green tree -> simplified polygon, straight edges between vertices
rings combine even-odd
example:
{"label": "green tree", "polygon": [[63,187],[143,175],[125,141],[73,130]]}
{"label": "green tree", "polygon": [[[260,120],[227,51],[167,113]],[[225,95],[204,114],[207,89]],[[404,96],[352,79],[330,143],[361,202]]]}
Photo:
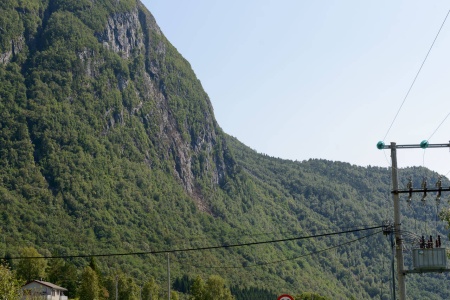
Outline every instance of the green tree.
{"label": "green tree", "polygon": [[98,277],[95,271],[91,269],[88,265],[87,267],[85,267],[81,276],[81,280],[79,288],[79,292],[80,300],[96,300],[100,299],[100,290],[101,290],[99,286]]}
{"label": "green tree", "polygon": [[295,299],[298,300],[329,300],[329,298],[320,295],[320,294],[309,292],[303,292],[301,295],[295,296]]}
{"label": "green tree", "polygon": [[6,266],[0,263],[0,300],[14,300],[19,299],[19,296],[21,284],[15,277],[13,272]]}
{"label": "green tree", "polygon": [[92,270],[96,272],[99,279],[101,280],[102,275],[96,259],[94,258],[96,257],[92,257],[91,256],[89,265]]}
{"label": "green tree", "polygon": [[61,259],[54,259],[49,261],[49,267],[47,273],[47,278],[49,282],[54,283],[69,290],[65,294],[71,298],[74,298],[76,295],[78,285],[77,280],[78,282],[78,271],[74,265]]}
{"label": "green tree", "polygon": [[[108,291],[108,293],[112,299],[115,299],[116,291],[117,286],[118,298],[122,300],[135,300],[139,299],[139,288],[132,278],[120,272],[119,272],[114,275],[112,274],[105,278],[105,286]],[[143,299],[147,299],[144,296]],[[149,298],[152,299],[154,298]]]}
{"label": "green tree", "polygon": [[177,292],[176,291],[172,291],[171,294],[171,300],[179,300],[179,296]]}
{"label": "green tree", "polygon": [[206,282],[205,289],[205,300],[230,300],[234,299],[229,288],[226,286],[225,281],[223,278],[217,275],[211,275]]}
{"label": "green tree", "polygon": [[189,299],[192,300],[204,300],[205,298],[205,284],[203,280],[200,276],[197,276],[194,280],[190,290],[190,295]]}
{"label": "green tree", "polygon": [[25,247],[20,250],[20,257],[31,257],[24,259],[20,259],[17,265],[16,270],[18,278],[27,281],[36,280],[44,278],[46,274],[47,261],[43,258],[38,257],[43,257],[35,248],[31,247]]}
{"label": "green tree", "polygon": [[142,300],[158,300],[159,298],[160,286],[155,282],[154,278],[150,278],[144,285],[142,291]]}
{"label": "green tree", "polygon": [[131,277],[125,275],[121,275],[120,277],[119,275],[119,299],[124,300],[138,300],[139,298],[139,288]]}
{"label": "green tree", "polygon": [[234,298],[231,293],[230,289],[225,285],[225,280],[221,277],[217,275],[211,275],[206,282],[206,283],[202,280],[200,276],[197,276],[192,285],[191,290],[190,300],[233,300]]}

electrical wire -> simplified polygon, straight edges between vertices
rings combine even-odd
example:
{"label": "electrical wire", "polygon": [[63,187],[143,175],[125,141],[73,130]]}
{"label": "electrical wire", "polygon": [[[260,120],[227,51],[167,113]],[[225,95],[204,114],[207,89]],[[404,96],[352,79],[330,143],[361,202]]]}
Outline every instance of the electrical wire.
{"label": "electrical wire", "polygon": [[[362,227],[366,227],[377,226],[377,224],[373,223],[371,224],[363,224],[348,226],[341,227],[331,226],[335,228],[328,227],[328,229],[317,229],[313,230],[306,228],[303,230],[277,231],[275,230],[256,233],[245,233],[245,231],[236,231],[226,235],[228,236],[222,236],[222,242],[226,243],[228,239],[234,238],[236,240],[241,240],[245,237],[249,238],[253,238],[261,236],[270,236],[292,234],[296,234],[305,233],[312,234],[327,233],[334,229],[330,232],[335,232],[335,230],[340,230],[340,231],[352,229],[357,229]],[[192,242],[210,240],[211,238],[206,237],[203,235],[198,235],[194,236],[190,236],[188,241]],[[175,237],[170,240],[176,242],[186,242],[186,238],[179,237]]]}
{"label": "electrical wire", "polygon": [[450,14],[450,10],[449,10],[436,35],[419,69],[414,79],[401,104],[395,116],[386,133],[383,139],[384,142],[386,138],[389,133],[399,114],[405,102],[420,73],[432,49],[444,25],[449,14]]}
{"label": "electrical wire", "polygon": [[[380,298],[383,297],[383,278],[381,275],[380,286]],[[383,275],[385,272],[385,263],[383,258],[382,260],[383,267],[382,272]]]}
{"label": "electrical wire", "polygon": [[317,251],[311,252],[298,256],[290,258],[279,260],[267,262],[257,263],[252,265],[240,266],[212,266],[214,267],[208,266],[192,266],[194,267],[202,269],[229,269],[246,268],[250,268],[264,266],[274,264],[276,264],[288,261],[297,260],[297,259],[317,254],[338,248],[367,238],[382,232],[382,230],[371,234],[343,243],[326,248]]}
{"label": "electrical wire", "polygon": [[450,115],[450,113],[447,114],[447,115],[443,120],[438,126],[428,139],[428,141],[430,140],[439,129],[441,126],[446,120]]}
{"label": "electrical wire", "polygon": [[384,156],[386,161],[388,165],[388,167],[391,167],[391,163],[388,158],[386,154],[386,151],[383,151]]}
{"label": "electrical wire", "polygon": [[[427,140],[428,141],[430,140],[439,129],[441,126],[446,120],[450,115],[450,112],[449,112],[438,126],[430,136]],[[424,166],[425,164],[425,148],[424,150]],[[447,177],[447,176],[450,172],[450,171],[448,172],[443,176]]]}
{"label": "electrical wire", "polygon": [[56,259],[79,258],[104,257],[119,256],[145,255],[152,254],[162,254],[184,252],[211,250],[225,248],[232,248],[255,245],[268,244],[291,241],[315,238],[356,232],[369,230],[374,229],[382,228],[384,226],[372,226],[374,227],[363,228],[343,231],[339,232],[327,233],[315,235],[297,237],[272,240],[233,244],[227,244],[215,246],[199,247],[195,248],[175,249],[136,252],[116,253],[90,254],[71,255],[49,256],[40,256],[18,257],[9,257],[8,260],[31,259]]}
{"label": "electrical wire", "polygon": [[406,230],[395,230],[394,228],[393,232],[396,233],[394,232],[399,232],[401,234],[407,235],[412,237],[419,238],[420,238],[420,234],[419,236],[417,233]]}
{"label": "electrical wire", "polygon": [[[438,126],[430,136],[427,140],[427,141],[431,141],[430,140],[439,129],[441,126],[450,115],[450,113],[448,113],[441,123]],[[425,168],[425,156],[427,152],[425,151],[428,149],[423,149],[423,168]]]}
{"label": "electrical wire", "polygon": [[[269,231],[257,233],[252,233],[244,234],[244,232],[237,232],[233,235],[239,235],[239,238],[246,237],[250,237],[267,236],[281,234],[279,235],[289,234],[293,234],[293,231],[277,231],[273,230],[275,231]],[[336,228],[342,231],[342,230],[357,229],[362,227],[366,227],[377,226],[377,224],[362,224],[361,225],[357,225],[341,227]],[[327,229],[321,229],[311,230],[306,228],[303,230],[298,230],[295,234],[308,232],[309,233],[319,234],[320,233],[328,233]],[[333,229],[330,226],[329,230]],[[332,227],[336,227],[338,226],[334,226]]]}
{"label": "electrical wire", "polygon": [[423,160],[422,165],[424,174],[426,174],[425,165],[425,159],[426,149],[423,149],[423,158],[422,158]]}
{"label": "electrical wire", "polygon": [[420,237],[421,236],[413,232],[405,230],[393,230],[394,233],[398,233],[409,238],[414,239],[419,239]]}
{"label": "electrical wire", "polygon": [[438,234],[438,221],[439,207],[440,201],[436,199],[436,207],[435,222],[435,236],[439,235]]}
{"label": "electrical wire", "polygon": [[[438,126],[430,136],[427,140],[427,141],[431,141],[430,140],[439,129],[441,126],[450,115],[450,113],[448,113],[444,119],[441,122]],[[426,149],[423,149],[423,160],[422,167],[425,169],[425,162]],[[447,174],[444,176],[447,176],[448,172]],[[424,169],[424,173],[425,171]],[[449,172],[450,174],[450,171]]]}
{"label": "electrical wire", "polygon": [[[393,189],[392,186],[392,172],[389,172],[389,188],[387,192],[386,193],[386,201],[387,205],[390,205],[391,193],[390,191]],[[385,211],[385,220],[389,219],[388,218],[388,211]]]}
{"label": "electrical wire", "polygon": [[417,221],[416,210],[412,209],[412,206],[411,208],[413,211],[413,215],[415,227],[415,231],[418,232]]}
{"label": "electrical wire", "polygon": [[450,170],[443,176],[447,177],[448,175],[449,173],[450,175]]}
{"label": "electrical wire", "polygon": [[[419,244],[420,242],[420,236],[414,233],[407,231],[405,231],[401,230],[400,233],[401,234],[404,241],[409,244]],[[398,232],[396,231],[395,231],[393,232]]]}

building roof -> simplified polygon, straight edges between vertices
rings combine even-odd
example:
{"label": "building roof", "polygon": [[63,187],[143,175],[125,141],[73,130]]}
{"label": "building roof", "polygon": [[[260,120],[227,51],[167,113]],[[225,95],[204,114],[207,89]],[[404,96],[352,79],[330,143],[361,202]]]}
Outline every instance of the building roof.
{"label": "building roof", "polygon": [[64,291],[68,291],[67,289],[51,283],[39,280],[34,280],[29,282],[22,287],[24,287],[31,283],[35,282],[42,285],[49,287],[56,290]]}

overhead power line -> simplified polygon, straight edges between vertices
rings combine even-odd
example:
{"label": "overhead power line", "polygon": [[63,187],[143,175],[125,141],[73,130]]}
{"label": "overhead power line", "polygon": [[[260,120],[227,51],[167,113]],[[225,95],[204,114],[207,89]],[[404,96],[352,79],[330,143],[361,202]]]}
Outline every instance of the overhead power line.
{"label": "overhead power line", "polygon": [[152,251],[117,253],[88,254],[73,255],[45,256],[16,257],[7,258],[10,260],[29,259],[58,259],[81,258],[100,257],[123,256],[141,255],[173,253],[184,252],[201,251],[218,249],[225,248],[232,248],[265,244],[277,243],[291,241],[314,238],[336,235],[364,231],[374,229],[382,228],[384,226],[372,226],[374,227],[369,227],[349,230],[337,232],[320,234],[314,235],[297,237],[280,239],[276,239],[264,241],[259,241],[244,243],[230,244],[226,244],[215,246],[199,247],[195,248],[175,249]]}
{"label": "overhead power line", "polygon": [[438,126],[428,139],[428,141],[430,140],[439,129],[441,126],[450,115],[450,114],[449,112],[443,120]]}
{"label": "overhead power line", "polygon": [[[250,233],[247,231],[238,231],[231,233],[227,233],[227,235],[221,237],[229,239],[234,238],[234,239],[247,237],[250,238],[254,238],[264,236],[272,236],[279,235],[281,236],[287,234],[302,234],[306,233],[313,234],[325,233],[330,230],[343,230],[355,229],[363,227],[378,226],[374,223],[372,224],[355,224],[351,226],[337,227],[339,226],[331,226],[327,229],[313,229],[315,230],[307,229],[302,230],[300,229],[293,231],[294,230],[287,231],[289,230],[281,231],[280,230],[264,231]],[[204,235],[198,235],[196,236],[190,236],[189,241],[203,240],[212,239],[207,237]],[[185,237],[177,237],[172,239],[173,240],[182,242],[186,240]]]}
{"label": "overhead power line", "polygon": [[[430,140],[439,129],[446,120],[450,115],[450,113],[448,113],[442,121],[433,132],[427,140],[427,141],[431,141]],[[425,167],[425,159],[426,149],[424,149],[423,154],[423,167]],[[447,172],[446,176],[448,174]]]}
{"label": "overhead power line", "polygon": [[423,61],[413,81],[404,98],[394,118],[385,135],[383,139],[384,142],[386,138],[389,133],[399,114],[410,92],[416,81],[433,47],[445,23],[447,18],[450,13],[450,10],[449,10],[440,27]]}
{"label": "overhead power line", "polygon": [[382,232],[383,231],[377,231],[377,232],[355,239],[336,245],[326,248],[312,252],[307,253],[302,255],[290,258],[279,260],[267,262],[257,263],[252,265],[242,266],[213,266],[215,267],[200,266],[192,265],[192,266],[197,268],[214,269],[226,269],[247,268],[258,267],[272,264],[283,263],[281,262],[296,260],[305,257],[317,254],[335,249],[364,239]]}

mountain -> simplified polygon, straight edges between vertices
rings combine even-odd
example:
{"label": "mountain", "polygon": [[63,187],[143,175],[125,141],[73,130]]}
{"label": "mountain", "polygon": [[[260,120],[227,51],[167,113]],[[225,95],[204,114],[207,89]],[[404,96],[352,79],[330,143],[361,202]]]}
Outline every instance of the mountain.
{"label": "mountain", "polygon": [[[288,239],[284,242],[186,252],[178,251],[171,254],[171,273],[173,277],[219,274],[231,285],[243,288],[264,288],[276,293],[316,292],[333,299],[390,299],[390,243],[378,229],[305,239],[300,237],[378,226],[386,219],[392,219],[392,205],[390,195],[390,170],[386,168],[353,166],[347,163],[318,160],[297,162],[270,157],[256,152],[222,131],[215,119],[211,103],[190,65],[166,39],[150,13],[138,0],[8,0],[0,3],[0,250],[6,258],[16,258],[21,248],[32,246],[45,256],[128,253],[189,249]],[[151,276],[163,284],[166,279],[166,254],[98,257],[98,262],[102,273],[106,276],[120,270],[140,282]],[[416,201],[409,208],[403,200],[404,227],[416,234],[445,233],[444,224],[437,221],[437,213],[432,200],[424,207]],[[408,276],[408,294],[410,298],[444,299],[450,297],[450,291],[443,283],[445,275]],[[438,175],[424,168],[400,169],[402,185],[412,176],[417,187],[424,176],[435,182]],[[89,259],[73,257],[67,260],[79,269],[89,263]]]}

